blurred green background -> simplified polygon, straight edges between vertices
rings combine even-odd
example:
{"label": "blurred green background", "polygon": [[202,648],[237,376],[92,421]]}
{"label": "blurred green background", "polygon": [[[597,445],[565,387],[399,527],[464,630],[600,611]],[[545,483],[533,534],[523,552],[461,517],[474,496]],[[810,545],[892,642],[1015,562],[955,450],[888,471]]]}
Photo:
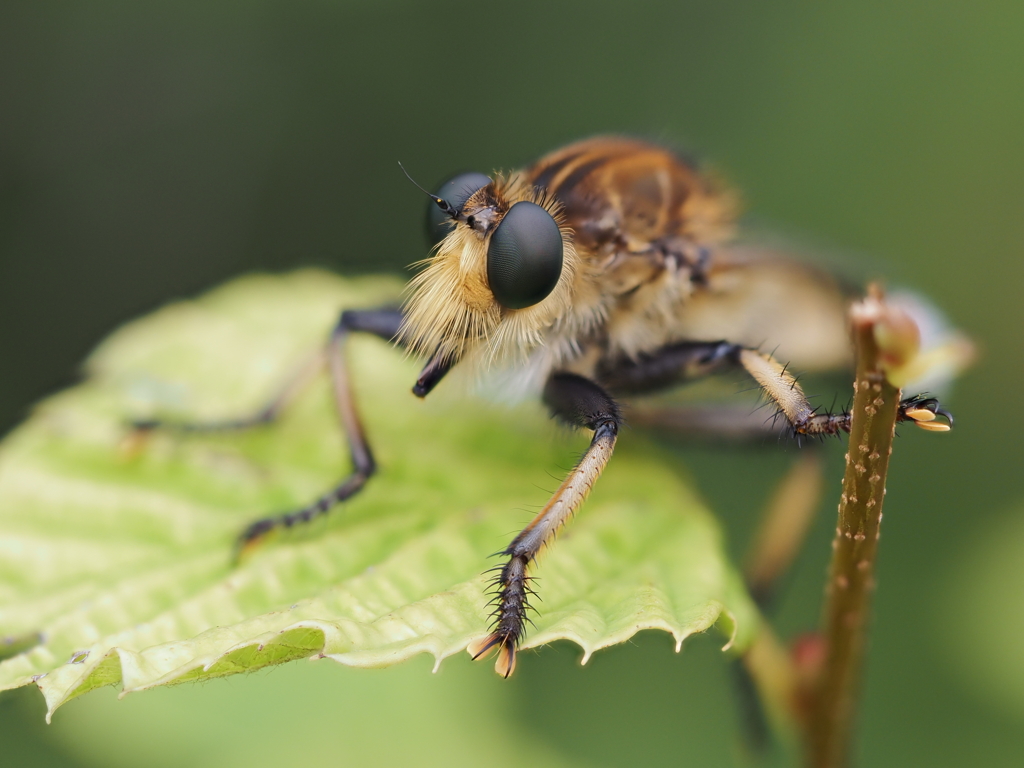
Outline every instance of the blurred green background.
{"label": "blurred green background", "polygon": [[[515,168],[572,139],[603,132],[630,132],[697,149],[738,185],[758,222],[928,295],[977,340],[983,356],[950,401],[959,421],[951,436],[904,435],[892,467],[859,743],[862,766],[1016,766],[1024,753],[1024,488],[1014,391],[1020,387],[1024,229],[1024,6],[1018,3],[603,2],[446,5],[408,2],[112,2],[7,4],[0,35],[0,433],[24,418],[32,402],[69,383],[89,350],[120,322],[246,271],[324,265],[344,272],[397,271],[423,255],[424,199],[399,175],[396,159],[427,184],[461,169]],[[427,660],[374,672],[298,663],[265,673],[117,699],[111,689],[75,701],[44,726],[42,697],[28,689],[0,695],[0,748],[5,766],[274,765],[298,760],[343,765],[727,765],[743,762],[728,669],[712,638],[697,638],[677,657],[666,636],[651,634],[599,655],[581,670],[573,647],[552,647],[530,656],[509,683],[458,657],[430,676]],[[668,446],[687,465],[741,553],[754,511],[797,449],[731,450]],[[782,632],[814,627],[835,512],[829,499],[777,615]],[[832,444],[830,480],[839,481],[842,449]]]}

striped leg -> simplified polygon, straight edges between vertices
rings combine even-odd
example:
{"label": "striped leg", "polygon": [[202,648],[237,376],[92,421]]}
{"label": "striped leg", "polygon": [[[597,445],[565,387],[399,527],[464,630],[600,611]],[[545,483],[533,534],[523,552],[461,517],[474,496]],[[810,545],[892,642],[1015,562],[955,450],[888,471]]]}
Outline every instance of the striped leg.
{"label": "striped leg", "polygon": [[[710,342],[679,342],[635,359],[622,359],[607,361],[598,368],[598,380],[615,393],[639,394],[655,391],[736,367],[742,367],[758,384],[788,422],[794,435],[834,435],[842,431],[849,432],[851,417],[848,412],[818,413],[811,405],[795,377],[769,355],[725,341]],[[896,421],[911,421],[921,428],[931,431],[946,431],[952,425],[952,418],[933,397],[915,396],[901,401]],[[702,415],[688,414],[696,427],[714,429],[720,426],[739,435],[763,432],[750,424],[727,414],[709,412]],[[946,424],[936,420],[942,416]],[[683,413],[674,420],[679,421]]]}
{"label": "striped leg", "polygon": [[376,467],[353,397],[344,356],[344,341],[351,332],[366,332],[391,341],[397,334],[403,318],[399,309],[385,308],[373,310],[356,310],[343,312],[331,335],[325,351],[319,353],[298,371],[278,395],[253,415],[226,420],[202,423],[151,419],[132,422],[132,427],[141,434],[158,429],[186,433],[199,433],[245,429],[273,422],[327,362],[330,372],[336,409],[348,440],[353,466],[353,472],[340,483],[304,507],[293,511],[256,520],[246,527],[238,538],[236,554],[240,555],[257,540],[274,529],[305,523],[329,511],[333,506],[358,492],[374,472]]}
{"label": "striped leg", "polygon": [[356,494],[376,471],[376,464],[366,437],[353,395],[344,352],[345,341],[351,332],[367,332],[391,340],[397,333],[403,317],[398,309],[345,311],[330,335],[326,355],[331,376],[333,399],[348,442],[353,468],[349,476],[304,507],[285,513],[255,520],[239,535],[238,548],[241,554],[257,540],[273,530],[306,523],[328,512],[331,508]]}
{"label": "striped leg", "polygon": [[577,375],[562,373],[553,375],[546,384],[544,398],[555,416],[574,426],[593,429],[593,440],[581,460],[564,481],[544,508],[501,554],[508,558],[495,580],[496,589],[494,623],[491,634],[470,646],[468,650],[475,660],[497,648],[498,652],[495,670],[506,678],[515,670],[517,648],[525,633],[530,593],[528,568],[541,550],[580,507],[610,458],[615,444],[621,420],[618,407],[609,395],[594,382]]}
{"label": "striped leg", "polygon": [[[795,435],[837,435],[840,431],[849,432],[852,416],[847,410],[837,413],[818,413],[811,405],[795,377],[769,355],[745,348],[737,348],[736,354],[739,363],[761,387],[765,393],[778,407],[779,411],[788,421]],[[941,408],[937,399],[917,395],[902,400],[897,411],[897,422],[909,421],[928,431],[948,431],[952,425],[952,415]],[[940,416],[945,419],[946,424],[935,420]]]}

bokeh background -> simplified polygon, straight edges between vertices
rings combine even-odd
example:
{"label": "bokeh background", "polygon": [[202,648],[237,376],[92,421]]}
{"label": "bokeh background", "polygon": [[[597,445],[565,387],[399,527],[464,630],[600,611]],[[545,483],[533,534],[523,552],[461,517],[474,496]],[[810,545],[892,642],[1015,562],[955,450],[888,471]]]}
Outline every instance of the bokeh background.
{"label": "bokeh background", "polygon": [[[926,293],[977,340],[982,355],[950,400],[959,421],[952,435],[906,434],[899,442],[890,482],[874,625],[858,747],[863,766],[1016,766],[1024,753],[1024,480],[1019,449],[1024,228],[1024,5],[1012,2],[692,2],[440,3],[252,0],[118,2],[5,4],[0,39],[0,433],[16,425],[40,397],[72,382],[86,353],[120,322],[244,272],[321,265],[345,272],[398,271],[423,255],[424,200],[397,171],[399,158],[426,184],[462,169],[515,168],[564,142],[604,131],[634,133],[697,149],[743,190],[750,214],[767,226],[835,258]],[[320,664],[295,664],[251,676],[136,695],[119,702],[111,688],[75,701],[44,726],[42,697],[32,689],[0,694],[0,748],[5,766],[273,765],[297,761],[344,765],[727,765],[744,762],[728,668],[713,638],[696,638],[676,657],[666,636],[651,634],[599,655],[583,669],[572,646],[540,650],[507,683],[457,657],[431,676],[427,659],[373,673]],[[665,444],[693,474],[741,553],[755,511],[796,450],[703,449]],[[780,630],[790,634],[816,625],[835,504],[828,500],[777,614]],[[842,448],[831,445],[830,482],[840,477]]]}

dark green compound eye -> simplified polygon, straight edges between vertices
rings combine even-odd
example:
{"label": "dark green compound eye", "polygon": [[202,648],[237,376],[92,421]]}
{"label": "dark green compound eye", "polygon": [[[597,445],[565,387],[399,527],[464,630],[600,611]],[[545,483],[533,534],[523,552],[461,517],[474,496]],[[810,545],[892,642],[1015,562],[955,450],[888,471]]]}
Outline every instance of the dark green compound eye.
{"label": "dark green compound eye", "polygon": [[537,304],[549,295],[559,280],[563,262],[563,243],[558,225],[545,209],[531,202],[522,201],[512,206],[490,238],[487,255],[487,273],[490,290],[501,305],[510,309],[521,309]]}
{"label": "dark green compound eye", "polygon": [[[441,197],[457,210],[461,210],[470,196],[475,192],[492,182],[490,178],[481,173],[475,172],[465,172],[457,175],[440,186],[436,192],[436,196]],[[427,214],[427,232],[429,243],[433,246],[440,242],[452,229],[452,219],[435,204],[431,202]]]}

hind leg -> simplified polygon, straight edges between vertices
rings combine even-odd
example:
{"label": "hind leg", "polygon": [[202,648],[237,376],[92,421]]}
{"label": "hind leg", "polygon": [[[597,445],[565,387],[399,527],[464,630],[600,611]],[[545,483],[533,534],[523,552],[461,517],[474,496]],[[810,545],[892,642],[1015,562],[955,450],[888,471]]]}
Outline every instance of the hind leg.
{"label": "hind leg", "polygon": [[391,307],[372,310],[351,310],[343,312],[331,333],[326,347],[297,371],[282,390],[264,406],[251,415],[219,421],[199,422],[160,420],[142,420],[132,423],[136,431],[147,432],[158,429],[184,433],[198,433],[246,429],[273,422],[326,364],[330,372],[333,400],[348,443],[353,469],[347,477],[301,508],[255,520],[244,529],[238,540],[239,550],[244,550],[262,536],[277,528],[288,528],[307,522],[326,513],[337,504],[349,498],[359,491],[377,469],[351,389],[349,372],[345,357],[345,342],[351,333],[368,333],[393,342],[403,320],[400,310]]}
{"label": "hind leg", "polygon": [[[794,435],[831,435],[849,431],[851,419],[849,412],[820,413],[811,405],[794,375],[770,355],[726,341],[709,342],[682,342],[670,345],[638,358],[606,361],[598,369],[598,380],[613,392],[630,394],[652,392],[726,370],[740,368],[755,380],[766,397],[776,406],[778,415],[785,419]],[[915,396],[902,400],[897,415],[897,422],[909,421],[928,431],[945,431],[952,425],[951,417],[934,398]],[[749,431],[750,425],[733,423],[739,431]],[[942,417],[946,423],[938,421],[936,417]]]}
{"label": "hind leg", "polygon": [[345,353],[346,340],[352,332],[367,332],[391,341],[397,333],[402,321],[401,311],[395,309],[361,310],[343,312],[331,334],[324,354],[330,374],[333,398],[340,422],[347,439],[352,463],[351,473],[307,505],[291,511],[258,519],[249,524],[239,536],[238,547],[243,551],[272,530],[303,524],[327,513],[336,505],[355,495],[376,471],[376,465],[352,391]]}

